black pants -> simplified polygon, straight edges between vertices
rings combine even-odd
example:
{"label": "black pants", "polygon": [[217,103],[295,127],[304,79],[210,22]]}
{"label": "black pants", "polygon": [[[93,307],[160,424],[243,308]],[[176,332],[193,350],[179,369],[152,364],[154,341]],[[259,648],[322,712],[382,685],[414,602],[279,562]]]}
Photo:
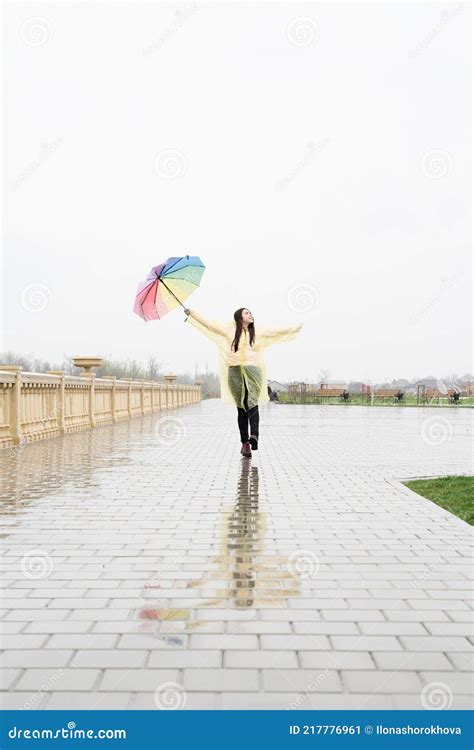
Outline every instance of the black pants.
{"label": "black pants", "polygon": [[250,409],[248,409],[248,390],[246,384],[244,383],[245,390],[244,401],[244,408],[237,407],[238,415],[238,424],[240,432],[241,442],[244,443],[249,441],[249,425],[250,423],[250,434],[255,435],[258,439],[259,429],[259,412],[258,405],[256,405]]}

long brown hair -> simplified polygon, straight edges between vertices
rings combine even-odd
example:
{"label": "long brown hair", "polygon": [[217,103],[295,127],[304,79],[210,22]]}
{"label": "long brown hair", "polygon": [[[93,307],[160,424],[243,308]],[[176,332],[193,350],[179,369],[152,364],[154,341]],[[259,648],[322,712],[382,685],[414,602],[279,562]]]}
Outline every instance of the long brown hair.
{"label": "long brown hair", "polygon": [[[242,314],[243,310],[249,308],[241,307],[234,312],[234,320],[236,324],[236,329],[233,341],[232,342],[231,349],[235,352],[237,352],[243,328],[242,319]],[[249,336],[249,340],[251,347],[255,340],[255,328],[253,322],[248,325]]]}

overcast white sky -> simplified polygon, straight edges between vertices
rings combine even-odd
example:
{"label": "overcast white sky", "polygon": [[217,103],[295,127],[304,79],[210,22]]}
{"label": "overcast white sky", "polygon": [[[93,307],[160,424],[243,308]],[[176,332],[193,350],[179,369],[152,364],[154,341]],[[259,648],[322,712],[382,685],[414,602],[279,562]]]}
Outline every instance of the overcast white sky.
{"label": "overcast white sky", "polygon": [[4,7],[3,110],[4,181],[2,350],[12,350],[60,361],[63,355],[87,354],[141,359],[154,355],[170,370],[218,369],[213,343],[204,341],[177,310],[158,322],[145,323],[131,312],[137,285],[153,266],[172,255],[198,254],[207,267],[200,287],[188,303],[210,317],[225,319],[239,306],[250,306],[258,325],[304,324],[299,340],[267,351],[268,375],[273,379],[315,378],[323,368],[331,379],[374,380],[468,372],[471,368],[471,109],[470,88],[471,9],[468,4],[276,3],[143,4],[133,3],[13,3]]}

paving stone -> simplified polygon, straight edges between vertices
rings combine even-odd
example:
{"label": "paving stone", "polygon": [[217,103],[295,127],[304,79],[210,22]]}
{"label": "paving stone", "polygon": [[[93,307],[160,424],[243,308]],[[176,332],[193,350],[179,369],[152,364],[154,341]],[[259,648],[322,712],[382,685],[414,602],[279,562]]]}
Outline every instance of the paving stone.
{"label": "paving stone", "polygon": [[125,710],[130,702],[132,693],[115,691],[111,693],[83,692],[66,692],[52,692],[49,696],[49,700],[47,704],[47,710]]}
{"label": "paving stone", "polygon": [[336,635],[331,637],[331,644],[335,650],[357,650],[370,651],[381,650],[391,651],[402,650],[401,644],[395,637],[389,636],[362,635],[358,636],[340,636]]}
{"label": "paving stone", "polygon": [[456,623],[424,622],[424,626],[431,635],[450,636],[462,636],[469,637],[474,635],[474,629],[472,624],[468,622],[464,623]]}
{"label": "paving stone", "polygon": [[400,636],[399,640],[406,650],[423,651],[437,651],[446,652],[450,650],[467,651],[471,648],[468,639],[462,637],[446,636]]}
{"label": "paving stone", "polygon": [[228,622],[226,632],[230,634],[255,634],[259,635],[266,634],[290,634],[293,633],[290,622],[278,621],[274,622],[270,621],[252,621],[244,622]]}
{"label": "paving stone", "polygon": [[327,668],[319,669],[282,669],[275,673],[274,670],[262,670],[263,688],[267,692],[282,691],[288,693],[289,690],[301,692],[315,695],[319,692],[327,693],[330,692],[342,692],[342,687],[341,678],[336,670],[331,670]]}
{"label": "paving stone", "polygon": [[15,650],[11,649],[0,654],[0,666],[5,667],[64,667],[69,663],[74,653],[74,650],[64,650],[60,652],[50,653],[43,649],[33,649]]}
{"label": "paving stone", "polygon": [[[28,609],[14,609],[9,612],[4,621],[24,621],[29,622],[34,621],[38,622],[45,621],[52,621],[54,622],[63,620],[70,614],[77,614],[68,609],[57,609],[53,610],[45,609],[36,610]],[[87,618],[90,619],[90,614]]]}
{"label": "paving stone", "polygon": [[454,669],[445,654],[436,652],[372,652],[372,656],[378,668],[382,670],[403,670],[416,671],[424,669],[434,669],[447,670]]}
{"label": "paving stone", "polygon": [[259,689],[259,678],[257,669],[214,669],[185,669],[183,687],[187,690],[196,690],[200,692],[207,690],[223,692],[227,690],[244,691],[255,691]]}
{"label": "paving stone", "polygon": [[401,635],[429,635],[428,631],[421,623],[413,622],[358,622],[358,626],[362,634],[366,635],[392,635],[396,636]]}
{"label": "paving stone", "polygon": [[[15,665],[2,663],[0,670],[0,689],[3,691],[10,690],[14,684],[18,679],[19,675],[21,674],[22,670],[18,668],[8,668],[6,667],[21,666],[19,665]],[[1,696],[0,699],[1,702]]]}
{"label": "paving stone", "polygon": [[[76,650],[83,649],[112,649],[116,646],[119,636],[111,634],[101,634],[97,633],[77,634],[56,634],[52,635],[44,647],[46,650],[67,649],[72,649]],[[46,654],[47,658],[51,658],[51,654]]]}
{"label": "paving stone", "polygon": [[[196,692],[186,692],[182,698],[179,694],[175,701],[182,701],[176,704],[182,706],[182,710],[217,710],[222,708],[222,702],[221,693],[216,693],[208,692],[204,693]],[[161,707],[156,703],[155,691],[151,692],[137,693],[133,694],[127,706],[127,710],[157,710]]]}
{"label": "paving stone", "polygon": [[73,669],[69,668],[47,669],[34,669],[32,668],[25,671],[14,688],[21,691],[26,690],[35,691],[48,690],[61,691],[92,690],[100,675],[100,670],[96,669]]}
{"label": "paving stone", "polygon": [[314,635],[293,635],[289,636],[271,635],[265,635],[260,637],[261,645],[262,649],[274,649],[283,650],[287,649],[302,650],[325,650],[330,649],[330,644],[327,636],[318,634]]}
{"label": "paving stone", "polygon": [[7,710],[33,710],[44,709],[49,699],[49,694],[44,692],[39,692],[33,693],[30,691],[13,691],[9,692],[4,692],[0,693],[0,709],[4,711]]}
{"label": "paving stone", "polygon": [[391,694],[395,693],[412,692],[419,694],[422,687],[421,680],[415,671],[395,671],[369,670],[365,671],[361,670],[343,670],[341,673],[342,680],[348,692],[355,693],[373,693],[378,694],[387,693]]}
{"label": "paving stone", "polygon": [[474,676],[470,673],[464,672],[442,671],[420,671],[420,677],[423,683],[426,684],[437,682],[447,684],[453,693],[461,694],[472,695],[474,686]]}
{"label": "paving stone", "polygon": [[98,667],[102,668],[111,667],[128,667],[132,669],[144,665],[148,655],[147,651],[141,650],[95,649],[86,650],[84,649],[76,652],[71,663],[71,667]]}
{"label": "paving stone", "polygon": [[14,635],[3,635],[1,638],[1,645],[3,649],[27,649],[40,648],[44,645],[48,638],[48,636],[43,634],[41,635],[26,635],[21,633]]}
{"label": "paving stone", "polygon": [[323,651],[319,652],[315,651],[299,651],[299,662],[303,668],[324,668],[340,670],[341,669],[376,669],[376,665],[374,662],[370,653],[362,651]]}
{"label": "paving stone", "polygon": [[146,649],[150,650],[161,649],[170,649],[175,650],[186,647],[190,636],[183,635],[177,630],[170,640],[158,633],[153,632],[149,633],[129,634],[124,634],[120,636],[118,643],[118,649]]}
{"label": "paving stone", "polygon": [[168,682],[179,682],[180,671],[177,669],[129,668],[131,669],[106,669],[103,674],[101,681],[98,688],[99,691],[114,691],[143,692],[156,689],[161,685]]}
{"label": "paving stone", "polygon": [[259,669],[266,668],[278,670],[298,667],[297,653],[293,651],[224,651],[224,666],[233,668],[238,667],[242,667],[249,668],[254,667]]}
{"label": "paving stone", "polygon": [[258,638],[254,635],[232,635],[234,634],[218,635],[196,634],[190,636],[190,644],[192,648],[204,649],[208,648],[213,649],[228,649],[232,650],[239,649],[254,649],[258,648]]}
{"label": "paving stone", "polygon": [[[222,651],[208,649],[200,650],[183,650],[160,650],[151,652],[147,666],[151,668],[167,668],[174,667],[178,669],[189,668],[205,668],[216,667],[218,668],[222,666]],[[240,658],[244,655],[242,651],[238,651]],[[246,666],[244,663],[238,666]],[[253,664],[250,666],[257,666]]]}
{"label": "paving stone", "polygon": [[[454,652],[448,651],[446,655],[450,661],[454,666],[454,668],[460,671],[469,671],[474,672],[474,653],[472,650],[469,652]],[[433,668],[435,668],[433,664]]]}
{"label": "paving stone", "polygon": [[66,620],[68,621],[56,622],[39,622],[35,621],[28,624],[26,626],[22,633],[29,634],[46,634],[50,635],[57,634],[80,634],[87,633],[92,627],[94,623],[91,621],[80,622]]}
{"label": "paving stone", "polygon": [[300,622],[293,623],[293,629],[296,634],[306,635],[323,634],[329,635],[338,634],[359,634],[359,630],[356,624],[351,622],[329,622],[318,622],[314,623]]}

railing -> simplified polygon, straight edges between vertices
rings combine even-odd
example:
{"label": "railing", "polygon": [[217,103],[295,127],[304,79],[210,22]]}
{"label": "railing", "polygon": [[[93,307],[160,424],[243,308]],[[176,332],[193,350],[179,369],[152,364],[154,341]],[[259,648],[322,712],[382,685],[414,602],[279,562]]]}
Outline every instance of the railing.
{"label": "railing", "polygon": [[175,383],[176,375],[165,376],[165,383],[127,378],[118,379],[114,377],[98,378],[92,373],[68,377],[63,371],[53,371],[49,373],[35,373],[23,372],[19,366],[0,366],[0,449],[9,448],[34,441],[113,423],[130,418],[197,403],[201,401],[201,380],[192,385]]}

